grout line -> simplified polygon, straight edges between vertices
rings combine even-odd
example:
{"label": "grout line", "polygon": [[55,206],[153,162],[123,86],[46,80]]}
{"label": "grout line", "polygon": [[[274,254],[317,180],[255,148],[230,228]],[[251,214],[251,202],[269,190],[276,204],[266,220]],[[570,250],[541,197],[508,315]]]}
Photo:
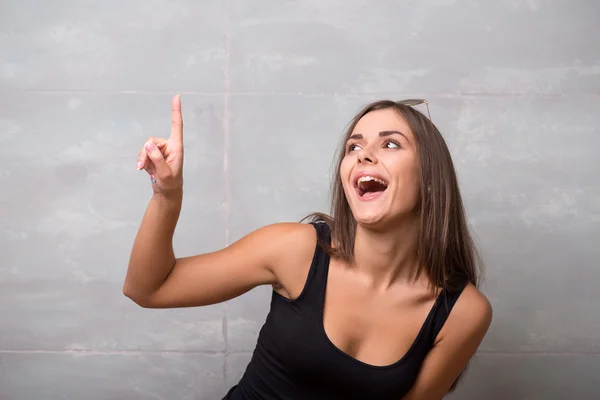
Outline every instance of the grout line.
{"label": "grout line", "polygon": [[523,351],[519,352],[499,351],[481,350],[476,352],[478,353],[476,354],[485,355],[514,356],[600,356],[600,352],[558,352],[536,351]]}
{"label": "grout line", "polygon": [[[416,97],[416,93],[390,92],[354,92],[350,93],[338,92],[293,92],[271,91],[230,91],[230,56],[229,52],[230,44],[229,33],[224,31],[223,35],[226,43],[224,47],[225,65],[223,72],[225,92],[211,92],[180,90],[174,92],[185,95],[222,96],[251,96],[270,95],[293,96],[340,96],[351,97],[374,96],[384,96],[396,98]],[[417,93],[418,96],[424,96],[430,98],[505,98],[509,97],[528,98],[557,98],[580,97],[600,97],[600,93],[494,93],[464,92],[462,93]],[[172,94],[173,90],[166,91],[156,90],[110,90],[62,89],[28,89],[20,90],[0,90],[0,94],[22,93],[45,94],[93,94],[108,95],[117,94],[150,95]]]}
{"label": "grout line", "polygon": [[228,361],[228,356],[233,353],[229,348],[228,337],[228,333],[227,316],[228,310],[227,303],[223,303],[223,319],[222,332],[224,340],[224,345],[225,349],[223,353],[224,353],[225,357],[224,358],[223,369],[222,374],[223,372],[223,379],[224,383],[227,379]]}
{"label": "grout line", "polygon": [[21,350],[0,350],[0,354],[65,354],[100,355],[149,355],[172,354],[202,354],[206,355],[249,354],[253,353],[250,351],[220,351],[198,350],[93,350],[79,349],[55,350],[19,349]]}
{"label": "grout line", "polygon": [[118,89],[107,90],[91,89],[62,89],[57,88],[53,89],[16,89],[0,90],[0,93],[24,93],[47,94],[101,94],[105,95],[116,94],[154,95],[171,95],[175,93],[182,95],[221,95],[224,93],[218,92],[191,91],[183,89],[181,90],[147,90],[125,89],[120,90]]}
{"label": "grout line", "polygon": [[224,150],[223,164],[224,180],[224,198],[225,228],[225,246],[229,245],[229,200],[230,195],[229,190],[229,177],[228,175],[229,159],[230,112],[229,108],[230,84],[229,70],[230,66],[230,45],[228,17],[228,0],[223,0],[224,14],[223,23],[224,29],[223,33],[224,45],[224,60],[223,79],[225,92],[223,94],[223,122]]}
{"label": "grout line", "polygon": [[[93,355],[149,355],[172,354],[196,354],[213,355],[248,354],[252,354],[252,351],[237,351],[227,350],[221,351],[199,350],[130,350],[123,349],[119,350],[99,350],[77,349],[53,350],[22,349],[16,350],[0,350],[0,354],[70,354]],[[600,352],[596,351],[592,352],[556,352],[530,351],[514,352],[481,350],[476,352],[479,355],[518,356],[600,356]]]}
{"label": "grout line", "polygon": [[[223,37],[224,53],[223,76],[223,86],[224,90],[223,97],[223,175],[223,202],[224,224],[225,230],[224,232],[225,246],[229,246],[230,242],[229,220],[230,208],[229,166],[230,120],[229,100],[230,84],[230,47],[229,24],[229,0],[223,0]],[[225,347],[225,357],[223,365],[223,382],[227,382],[228,370],[228,355],[231,354],[228,339],[228,305],[225,301],[223,304],[223,320],[222,331]]]}

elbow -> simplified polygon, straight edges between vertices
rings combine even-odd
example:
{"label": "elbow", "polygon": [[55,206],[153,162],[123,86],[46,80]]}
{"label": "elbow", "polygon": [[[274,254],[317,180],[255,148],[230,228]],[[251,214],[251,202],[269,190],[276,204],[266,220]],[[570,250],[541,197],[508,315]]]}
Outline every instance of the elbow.
{"label": "elbow", "polygon": [[122,289],[123,295],[131,300],[139,306],[143,308],[153,308],[150,301],[150,296],[143,295],[138,291],[131,287],[126,281]]}
{"label": "elbow", "polygon": [[126,282],[123,286],[122,291],[124,296],[128,298],[138,305],[140,305],[140,301],[141,297],[139,295],[136,291],[132,289],[130,285]]}

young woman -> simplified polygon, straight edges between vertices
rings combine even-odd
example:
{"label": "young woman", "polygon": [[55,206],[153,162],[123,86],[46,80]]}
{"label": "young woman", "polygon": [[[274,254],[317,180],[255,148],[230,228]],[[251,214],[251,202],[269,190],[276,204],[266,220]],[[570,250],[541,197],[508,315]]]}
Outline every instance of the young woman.
{"label": "young woman", "polygon": [[484,337],[492,320],[490,303],[478,290],[478,257],[469,233],[453,164],[445,142],[431,120],[410,106],[418,102],[378,101],[367,106],[354,117],[343,140],[333,184],[331,215],[313,214],[309,223],[278,223],[259,228],[223,250],[177,259],[171,244],[182,202],[183,129],[180,98],[175,96],[172,103],[172,129],[169,139],[150,138],[140,153],[137,167],[150,173],[153,194],[136,237],[124,285],[124,294],[143,307],[156,308],[202,306],[230,300],[259,285],[273,285],[271,309],[259,336],[254,354],[241,381],[226,394],[227,399],[372,399],[437,400],[451,391]]}

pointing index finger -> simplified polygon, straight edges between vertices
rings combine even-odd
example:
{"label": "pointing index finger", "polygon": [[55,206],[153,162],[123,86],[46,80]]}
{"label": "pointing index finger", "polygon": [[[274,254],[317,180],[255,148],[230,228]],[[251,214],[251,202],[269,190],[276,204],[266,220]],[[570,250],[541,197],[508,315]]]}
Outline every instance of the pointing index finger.
{"label": "pointing index finger", "polygon": [[173,97],[172,102],[172,123],[171,134],[170,136],[171,140],[175,141],[181,144],[183,140],[183,123],[181,111],[181,100],[179,95]]}

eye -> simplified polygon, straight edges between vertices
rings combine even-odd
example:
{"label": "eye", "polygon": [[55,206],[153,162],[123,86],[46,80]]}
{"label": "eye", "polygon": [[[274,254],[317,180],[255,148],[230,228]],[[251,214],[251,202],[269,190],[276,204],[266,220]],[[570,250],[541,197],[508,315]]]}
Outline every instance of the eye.
{"label": "eye", "polygon": [[392,149],[400,148],[401,147],[399,143],[397,141],[393,140],[389,140],[385,142],[384,147]]}
{"label": "eye", "polygon": [[350,152],[358,149],[359,147],[356,143],[352,143],[347,146],[347,151]]}

